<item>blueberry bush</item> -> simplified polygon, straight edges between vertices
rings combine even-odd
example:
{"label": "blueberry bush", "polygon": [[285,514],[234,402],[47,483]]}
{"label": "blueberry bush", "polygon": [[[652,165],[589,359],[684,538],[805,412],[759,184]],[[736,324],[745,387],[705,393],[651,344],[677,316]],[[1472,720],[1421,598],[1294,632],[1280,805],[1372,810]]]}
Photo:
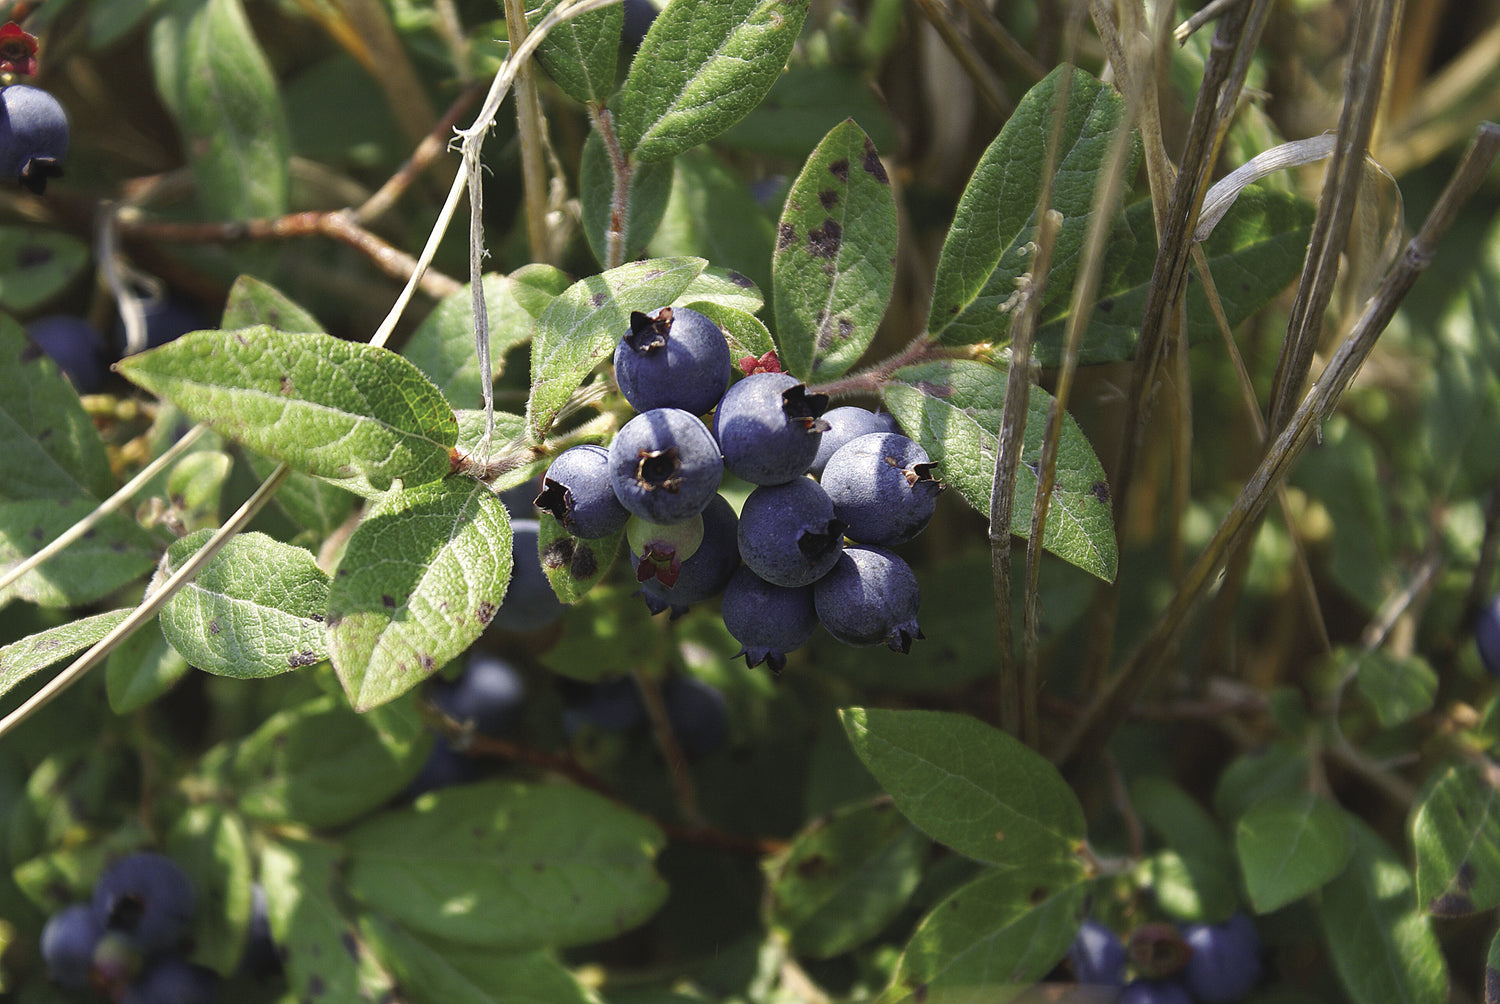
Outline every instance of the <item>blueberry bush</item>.
{"label": "blueberry bush", "polygon": [[342,1002],[617,1004],[1038,1001],[1500,1003],[1500,580],[1500,192],[1494,180],[1492,42],[1482,5],[985,3],[930,0],[338,0],[49,0],[0,4],[0,996],[25,1004]]}

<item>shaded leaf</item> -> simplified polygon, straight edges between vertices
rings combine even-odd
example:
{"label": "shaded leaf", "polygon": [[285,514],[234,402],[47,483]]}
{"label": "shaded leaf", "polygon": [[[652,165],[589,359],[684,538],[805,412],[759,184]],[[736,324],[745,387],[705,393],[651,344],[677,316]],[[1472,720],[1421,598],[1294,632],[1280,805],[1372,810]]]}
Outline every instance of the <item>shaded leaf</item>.
{"label": "shaded leaf", "polygon": [[697,276],[679,296],[679,301],[688,305],[700,302],[709,302],[751,313],[759,311],[765,303],[761,289],[747,276],[735,270],[710,266]]}
{"label": "shaded leaf", "polygon": [[596,586],[613,565],[621,549],[620,545],[625,533],[624,529],[603,538],[589,539],[576,537],[568,533],[555,518],[541,520],[538,544],[541,566],[559,599],[566,604],[574,604]]}
{"label": "shaded leaf", "polygon": [[86,242],[68,234],[25,226],[0,226],[0,309],[26,314],[40,307],[64,291],[88,266],[90,250]]}
{"label": "shaded leaf", "polygon": [[329,653],[352,706],[361,712],[404,694],[464,650],[482,633],[503,600],[511,572],[511,532],[505,508],[488,486],[465,479],[450,479],[390,493],[373,504],[351,536],[329,591],[327,621]]}
{"label": "shaded leaf", "polygon": [[265,325],[280,331],[299,332],[326,332],[326,327],[306,309],[275,287],[250,275],[240,275],[231,286],[222,315],[220,327],[229,330]]}
{"label": "shaded leaf", "polygon": [[628,330],[630,311],[649,311],[673,302],[703,270],[708,263],[699,257],[636,261],[574,283],[548,306],[537,321],[532,352],[532,387],[527,411],[528,429],[537,441],[546,435],[564,403],[598,364],[610,358],[619,340]]}
{"label": "shaded leaf", "polygon": [[772,156],[797,161],[803,160],[829,130],[848,117],[860,122],[878,149],[893,149],[900,143],[891,113],[864,76],[853,66],[822,66],[799,63],[789,66],[754,110],[722,135],[716,145],[727,145],[754,152],[757,156]]}
{"label": "shaded leaf", "polygon": [[1008,868],[1033,868],[1051,861],[1070,861],[1085,834],[1082,809],[1068,784],[1049,762],[1014,738],[970,716],[957,713],[846,708],[840,714],[854,749],[904,815],[932,838],[969,857]]}
{"label": "shaded leaf", "polygon": [[833,129],[810,155],[787,197],[779,225],[773,267],[777,334],[784,368],[802,379],[837,377],[850,368],[869,346],[887,306],[894,283],[897,240],[897,216],[894,195],[874,144],[851,118]]}
{"label": "shaded leaf", "polygon": [[1335,804],[1306,791],[1267,798],[1242,815],[1236,827],[1236,848],[1249,897],[1257,913],[1266,914],[1315,891],[1344,869],[1354,846],[1344,814]]}
{"label": "shaded leaf", "polygon": [[[898,370],[883,390],[885,401],[909,436],[921,443],[939,467],[938,475],[980,513],[988,514],[993,481],[997,435],[1003,411],[1007,377],[1005,371],[974,361],[944,360]],[[1115,578],[1118,558],[1108,484],[1102,467],[1086,437],[1071,416],[1064,416],[1053,494],[1044,531],[1043,548],[1108,582]],[[1038,480],[1031,466],[1038,463],[1052,397],[1034,386],[1030,395],[1022,461],[1018,476],[1011,530],[1016,536],[1028,536]]]}
{"label": "shaded leaf", "polygon": [[31,675],[56,663],[85,651],[103,638],[132,612],[127,608],[89,616],[36,633],[0,648],[0,694],[6,693]]}
{"label": "shaded leaf", "polygon": [[[483,389],[477,356],[471,287],[466,284],[461,290],[446,297],[424,318],[403,347],[402,354],[427,375],[447,399],[457,407],[481,406]],[[530,340],[534,318],[511,295],[512,284],[505,277],[491,272],[482,278],[486,305],[490,347],[491,381],[503,373],[507,353]]]}
{"label": "shaded leaf", "polygon": [[184,412],[256,452],[363,493],[383,491],[398,477],[409,486],[434,481],[448,474],[457,429],[452,410],[437,388],[408,361],[388,350],[314,333],[286,333],[263,326],[239,330],[192,332],[175,341],[121,361],[116,368],[135,383],[178,405]]}
{"label": "shaded leaf", "polygon": [[105,668],[106,691],[110,708],[116,715],[124,715],[149,703],[166,691],[190,670],[187,660],[166,642],[157,620],[153,619],[122,642],[109,656]]}
{"label": "shaded leaf", "polygon": [[1497,795],[1500,777],[1492,765],[1467,764],[1447,768],[1427,787],[1412,816],[1412,839],[1416,850],[1417,901],[1433,916],[1460,916],[1489,909],[1500,904],[1500,799]]}
{"label": "shaded leaf", "polygon": [[798,36],[809,6],[807,0],[721,0],[711,5],[681,3],[668,5],[653,23],[637,53],[618,99],[617,129],[623,147],[635,161],[668,160],[716,136],[754,109],[775,83]]}
{"label": "shaded leaf", "polygon": [[707,148],[695,148],[673,160],[674,180],[665,213],[647,248],[656,257],[701,254],[707,259],[750,278],[761,289],[771,288],[770,263],[774,245],[775,222],[751,193],[743,180],[729,169],[720,158]]}
{"label": "shaded leaf", "polygon": [[1373,706],[1380,724],[1387,727],[1398,725],[1432,708],[1439,680],[1436,673],[1425,659],[1419,655],[1397,656],[1384,649],[1377,649],[1359,658],[1356,680],[1359,690]]}
{"label": "shaded leaf", "polygon": [[[193,665],[209,673],[241,679],[266,677],[317,664],[328,657],[323,621],[329,590],[328,579],[308,550],[280,542],[261,533],[242,533],[229,540],[195,578],[169,599],[159,614],[160,629],[167,641]],[[168,550],[159,573],[164,578],[186,563],[216,532],[206,528],[175,542]]]}
{"label": "shaded leaf", "polygon": [[[591,131],[582,151],[579,170],[579,194],[582,226],[592,252],[601,265],[608,262],[608,232],[612,222],[615,175],[603,141],[597,132]],[[672,160],[656,162],[635,164],[631,169],[624,218],[624,261],[635,258],[651,239],[667,207],[673,182]]]}
{"label": "shaded leaf", "polygon": [[[604,103],[615,90],[620,38],[624,18],[621,6],[614,5],[580,15],[554,27],[536,51],[536,56],[546,71],[565,93],[580,103]],[[538,9],[528,12],[528,20],[533,28],[557,6],[558,0],[547,0]]]}
{"label": "shaded leaf", "polygon": [[[339,529],[349,518],[358,504],[358,496],[334,483],[301,472],[291,471],[272,499],[273,504],[298,526],[311,532],[317,540],[323,540]],[[277,467],[277,462],[246,449],[244,458],[257,479],[264,481]]]}
{"label": "shaded leaf", "polygon": [[566,273],[552,265],[533,263],[514,270],[507,278],[511,295],[521,307],[535,318],[540,316],[557,296],[564,292],[573,283],[573,279]]}
{"label": "shaded leaf", "polygon": [[233,975],[243,951],[252,910],[252,864],[250,854],[250,834],[242,819],[220,806],[209,803],[190,806],[177,817],[167,838],[166,852],[189,876],[197,893],[198,908],[192,928],[194,961],[227,976]]}
{"label": "shaded leaf", "polygon": [[1147,862],[1148,872],[1156,870],[1154,892],[1165,910],[1177,920],[1216,923],[1226,920],[1239,906],[1234,878],[1235,863],[1229,847],[1213,818],[1191,796],[1171,782],[1157,776],[1142,776],[1130,785],[1131,803],[1149,828],[1164,839],[1167,846],[1166,856]]}
{"label": "shaded leaf", "polygon": [[347,873],[348,890],[358,899],[415,932],[503,951],[581,944],[620,934],[646,919],[661,903],[667,890],[651,864],[665,838],[649,821],[583,789],[560,785],[533,785],[491,781],[439,790],[422,796],[411,808],[379,816],[349,831],[346,842],[351,858]]}

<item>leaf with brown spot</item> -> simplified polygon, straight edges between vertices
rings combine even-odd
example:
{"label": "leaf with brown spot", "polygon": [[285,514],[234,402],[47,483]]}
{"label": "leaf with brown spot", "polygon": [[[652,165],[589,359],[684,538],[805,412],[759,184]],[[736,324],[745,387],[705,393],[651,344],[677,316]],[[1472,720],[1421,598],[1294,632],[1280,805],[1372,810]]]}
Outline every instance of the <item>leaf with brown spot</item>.
{"label": "leaf with brown spot", "polygon": [[1492,765],[1466,764],[1447,768],[1428,786],[1412,817],[1412,841],[1416,851],[1417,898],[1433,915],[1459,916],[1490,909],[1500,904],[1500,770]]}
{"label": "leaf with brown spot", "polygon": [[559,599],[566,604],[574,604],[598,584],[613,564],[619,552],[624,533],[623,529],[607,537],[595,539],[576,538],[568,534],[556,519],[543,519],[538,543],[540,563]]}

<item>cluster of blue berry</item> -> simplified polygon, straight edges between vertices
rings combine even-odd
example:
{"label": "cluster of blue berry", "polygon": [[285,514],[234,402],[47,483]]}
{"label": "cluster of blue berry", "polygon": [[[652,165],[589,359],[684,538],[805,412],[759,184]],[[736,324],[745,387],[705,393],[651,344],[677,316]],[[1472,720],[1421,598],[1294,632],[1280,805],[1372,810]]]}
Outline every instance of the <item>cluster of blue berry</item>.
{"label": "cluster of blue berry", "polygon": [[[121,1004],[212,1004],[218,997],[220,977],[210,969],[190,963],[184,954],[196,910],[197,895],[190,877],[168,857],[152,852],[137,852],[117,860],[102,873],[94,885],[91,901],[66,907],[48,920],[41,935],[41,954],[51,980],[67,989],[89,989]],[[246,968],[276,963],[277,954],[271,938],[263,894],[257,886],[244,956]]]}
{"label": "cluster of blue berry", "polygon": [[1109,927],[1093,919],[1085,921],[1068,953],[1075,980],[1080,984],[1118,989],[1117,1004],[1233,1004],[1246,998],[1262,977],[1261,942],[1253,922],[1240,912],[1222,923],[1175,926],[1155,923],[1142,925],[1133,932],[1127,944]]}
{"label": "cluster of blue berry", "polygon": [[[601,538],[625,529],[646,601],[653,612],[682,609],[723,592],[722,617],[750,664],[784,668],[786,653],[809,641],[819,622],[842,643],[862,646],[883,644],[905,653],[917,637],[918,584],[909,566],[888,548],[909,541],[929,523],[942,485],[933,474],[935,466],[920,446],[897,431],[888,416],[850,407],[827,410],[828,399],[766,360],[746,360],[747,376],[731,385],[732,354],[724,333],[712,319],[690,308],[666,307],[635,314],[614,355],[616,382],[637,415],[625,424],[609,447],[579,446],[562,453],[547,470],[536,505],[577,538]],[[726,471],[754,485],[738,515],[718,491]]]}

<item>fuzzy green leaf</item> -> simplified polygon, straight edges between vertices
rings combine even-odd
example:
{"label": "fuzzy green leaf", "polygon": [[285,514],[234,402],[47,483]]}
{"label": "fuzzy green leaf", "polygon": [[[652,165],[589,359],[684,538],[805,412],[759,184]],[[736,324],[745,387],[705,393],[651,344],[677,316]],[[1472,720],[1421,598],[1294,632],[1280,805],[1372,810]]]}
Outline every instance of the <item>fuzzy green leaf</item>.
{"label": "fuzzy green leaf", "polygon": [[[1081,70],[1063,64],[1028,91],[979,162],[961,198],[938,262],[927,331],[942,343],[1008,342],[1009,312],[1017,301],[1018,284],[1031,268],[1038,207],[1050,134],[1058,128],[1058,159],[1053,174],[1052,207],[1063,215],[1047,282],[1050,289],[1069,288],[1092,215],[1095,188],[1112,134],[1125,115],[1124,101],[1113,89]],[[1068,88],[1060,125],[1053,122],[1060,89]]]}
{"label": "fuzzy green leaf", "polygon": [[755,108],[779,77],[806,17],[810,0],[718,0],[713,4],[672,3],[658,15],[637,53],[618,99],[617,129],[623,147],[634,160],[644,162],[670,159],[720,134]]}
{"label": "fuzzy green leaf", "polygon": [[[908,435],[920,442],[939,467],[938,476],[979,512],[988,514],[993,481],[997,435],[1002,415],[1007,377],[1005,371],[973,361],[946,360],[900,369],[883,389],[886,403]],[[1043,537],[1043,548],[1106,581],[1114,581],[1118,557],[1108,485],[1102,467],[1086,437],[1071,416],[1064,416],[1054,489]],[[1052,397],[1034,386],[1030,395],[1022,461],[1018,476],[1011,530],[1016,536],[1028,537],[1038,480],[1030,465],[1038,463]]]}
{"label": "fuzzy green leaf", "polygon": [[912,936],[898,964],[889,993],[880,999],[891,1004],[907,1000],[965,1000],[1003,1002],[1017,997],[1042,977],[1062,959],[1073,939],[1086,909],[1088,886],[1078,863],[1053,861],[1018,870],[988,869],[947,897],[926,916]]}
{"label": "fuzzy green leaf", "polygon": [[769,331],[763,323],[752,314],[744,310],[705,301],[693,301],[685,305],[715,320],[724,332],[730,346],[732,359],[737,361],[747,356],[759,358],[768,352],[775,351],[775,344]]}
{"label": "fuzzy green leaf", "polygon": [[275,287],[249,275],[241,275],[231,286],[222,315],[220,327],[229,330],[265,325],[280,331],[301,332],[326,332],[326,327],[307,310]]}
{"label": "fuzzy green leaf", "polygon": [[1356,680],[1360,692],[1371,703],[1382,726],[1389,727],[1403,723],[1433,707],[1439,681],[1436,673],[1426,659],[1419,655],[1397,656],[1382,648],[1365,654],[1359,659]]}
{"label": "fuzzy green leaf", "polygon": [[747,276],[735,270],[711,266],[707,268],[679,295],[678,302],[687,305],[700,302],[709,302],[751,313],[757,312],[764,306],[765,298],[759,287]]}
{"label": "fuzzy green leaf", "polygon": [[464,479],[452,479],[390,493],[375,503],[351,536],[329,592],[327,621],[329,653],[352,706],[360,712],[377,706],[410,690],[469,646],[483,632],[504,597],[511,573],[511,532],[505,508],[488,486]]}
{"label": "fuzzy green leaf", "polygon": [[851,118],[833,129],[807,159],[787,198],[780,221],[773,265],[774,304],[782,363],[787,371],[807,380],[835,378],[849,369],[868,347],[885,312],[894,283],[897,240],[897,208],[888,178],[872,141]]}
{"label": "fuzzy green leaf", "polygon": [[[322,620],[329,594],[328,578],[309,551],[258,533],[243,533],[230,540],[191,581],[168,601],[159,614],[162,634],[192,665],[212,674],[242,679],[266,677],[317,664],[327,658],[327,644]],[[213,536],[214,530],[205,529],[178,540],[168,549],[160,573],[164,578],[181,566]]]}
{"label": "fuzzy green leaf", "polygon": [[1427,788],[1412,817],[1412,836],[1415,847],[1418,902],[1431,914],[1444,917],[1461,916],[1490,909],[1500,902],[1500,777],[1492,766],[1469,765],[1449,767]]}
{"label": "fuzzy green leaf", "polygon": [[540,317],[553,300],[569,288],[573,281],[569,275],[552,265],[533,263],[518,268],[507,277],[511,295],[522,308],[534,318]]}
{"label": "fuzzy green leaf", "polygon": [[0,648],[0,694],[6,693],[31,675],[56,663],[85,651],[103,638],[129,615],[130,609],[120,609],[86,617],[33,634]]}
{"label": "fuzzy green leaf", "polygon": [[541,519],[538,546],[541,565],[558,598],[565,604],[574,604],[596,586],[612,566],[620,552],[624,529],[603,538],[585,539],[570,535],[555,518]]}
{"label": "fuzzy green leaf", "polygon": [[352,857],[347,872],[348,890],[359,900],[417,933],[505,952],[580,944],[621,934],[646,919],[661,903],[667,890],[651,864],[665,838],[649,821],[579,787],[490,781],[425,794],[410,809],[384,814],[351,830],[345,843]]}
{"label": "fuzzy green leaf", "polygon": [[166,852],[188,875],[197,891],[199,907],[192,928],[194,961],[226,976],[233,975],[243,952],[252,911],[252,868],[249,831],[240,816],[211,803],[191,806],[176,818],[167,841]]}
{"label": "fuzzy green leaf", "polygon": [[315,333],[288,333],[262,326],[232,331],[200,331],[122,361],[116,367],[128,378],[252,450],[366,495],[386,490],[396,478],[409,486],[434,481],[448,474],[457,428],[452,410],[437,388],[410,362],[388,350]]}
{"label": "fuzzy green leaf", "polygon": [[[422,321],[403,347],[402,354],[428,376],[447,399],[457,407],[477,407],[481,405],[483,389],[478,363],[473,319],[471,286],[465,285],[461,290],[443,299]],[[491,381],[503,372],[507,353],[530,340],[534,318],[511,296],[511,284],[505,276],[491,273],[484,276],[482,282],[487,310],[490,348]]]}
{"label": "fuzzy green leaf", "polygon": [[1013,737],[974,718],[959,713],[851,708],[841,711],[844,727],[856,752],[905,816],[932,838],[971,858],[1008,868],[1032,868],[1046,863],[1071,861],[1085,831],[1082,808],[1067,783],[1050,763]]}
{"label": "fuzzy green leaf", "polygon": [[1168,850],[1144,863],[1148,873],[1152,875],[1158,900],[1176,920],[1218,923],[1228,919],[1238,906],[1233,856],[1216,822],[1193,798],[1175,784],[1157,776],[1143,776],[1130,785],[1131,801],[1150,830],[1164,838]]}
{"label": "fuzzy green leaf", "polygon": [[[604,143],[597,132],[591,132],[582,151],[579,170],[579,194],[582,226],[591,250],[600,263],[608,262],[608,232],[612,218],[615,177]],[[664,214],[670,198],[674,174],[671,160],[636,164],[630,174],[624,221],[624,260],[634,259],[651,239]]]}
{"label": "fuzzy green leaf", "polygon": [[1249,897],[1257,913],[1267,914],[1314,891],[1342,872],[1354,847],[1345,816],[1332,802],[1305,791],[1268,798],[1246,811],[1236,826],[1235,844]]}
{"label": "fuzzy green leaf", "polygon": [[532,387],[527,411],[528,429],[537,441],[547,434],[564,403],[598,364],[612,357],[617,341],[628,331],[631,311],[650,311],[673,302],[708,265],[701,258],[676,258],[635,261],[573,284],[549,305],[537,320],[532,355]]}
{"label": "fuzzy green leaf", "polygon": [[[571,19],[553,28],[536,52],[536,56],[550,77],[573,99],[584,104],[605,102],[615,90],[620,38],[624,20],[621,5],[612,5]],[[527,13],[532,28],[557,6],[558,0],[547,0],[538,9]]]}

